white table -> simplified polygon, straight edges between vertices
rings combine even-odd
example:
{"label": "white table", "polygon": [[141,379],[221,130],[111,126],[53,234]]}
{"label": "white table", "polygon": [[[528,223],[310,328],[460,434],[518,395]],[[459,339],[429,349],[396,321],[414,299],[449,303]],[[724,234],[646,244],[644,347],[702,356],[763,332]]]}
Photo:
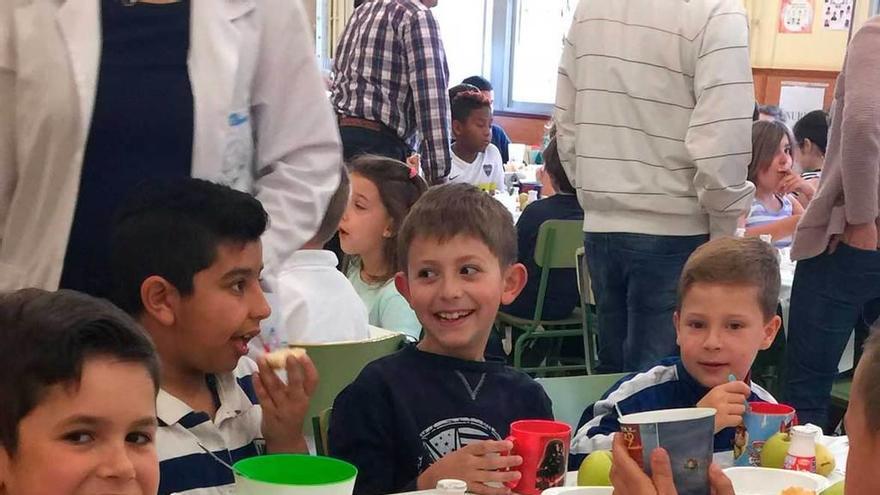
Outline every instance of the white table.
{"label": "white table", "polygon": [[[836,437],[824,436],[817,442],[827,447],[835,459],[836,463],[835,469],[828,477],[830,484],[832,485],[845,478],[846,465],[849,447],[848,437],[844,436]],[[565,486],[577,486],[577,471],[571,471],[567,473]],[[399,495],[426,495],[431,494],[434,490],[426,490],[422,491],[407,492]]]}
{"label": "white table", "polygon": [[[565,486],[577,486],[577,471],[569,471],[566,476]],[[434,490],[424,490],[422,491],[415,491],[402,493],[396,495],[426,495],[434,493]]]}

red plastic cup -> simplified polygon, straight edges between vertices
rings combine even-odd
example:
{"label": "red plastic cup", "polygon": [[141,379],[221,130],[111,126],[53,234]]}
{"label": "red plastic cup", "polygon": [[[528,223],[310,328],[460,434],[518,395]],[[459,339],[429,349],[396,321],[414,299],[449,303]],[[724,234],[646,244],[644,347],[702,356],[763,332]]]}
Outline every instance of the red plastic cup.
{"label": "red plastic cup", "polygon": [[510,434],[506,440],[513,442],[514,446],[510,454],[522,456],[523,460],[521,465],[512,469],[521,472],[521,478],[515,482],[509,482],[505,485],[520,495],[539,495],[548,488],[564,486],[567,469],[571,432],[571,427],[565,423],[547,420],[522,420],[511,423]]}

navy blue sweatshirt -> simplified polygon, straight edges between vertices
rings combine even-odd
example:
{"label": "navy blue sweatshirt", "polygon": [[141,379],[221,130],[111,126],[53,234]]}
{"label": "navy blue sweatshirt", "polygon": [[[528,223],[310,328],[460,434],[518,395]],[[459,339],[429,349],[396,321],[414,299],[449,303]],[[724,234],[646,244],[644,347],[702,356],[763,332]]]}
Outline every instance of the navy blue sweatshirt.
{"label": "navy blue sweatshirt", "polygon": [[370,363],[352,384],[345,388],[335,400],[331,417],[328,442],[331,455],[354,464],[359,470],[355,490],[356,495],[384,494],[415,490],[417,477],[434,462],[451,452],[472,442],[505,439],[511,422],[522,419],[552,419],[551,402],[541,386],[524,373],[513,369],[500,362],[474,362],[419,351],[415,346],[408,346],[397,353]]}

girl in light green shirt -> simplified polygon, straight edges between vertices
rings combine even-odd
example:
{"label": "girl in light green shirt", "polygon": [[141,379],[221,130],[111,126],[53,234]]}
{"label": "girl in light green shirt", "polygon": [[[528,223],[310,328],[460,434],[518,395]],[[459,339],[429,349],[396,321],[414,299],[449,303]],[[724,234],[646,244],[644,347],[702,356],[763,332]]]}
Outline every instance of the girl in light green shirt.
{"label": "girl in light green shirt", "polygon": [[395,287],[393,278],[398,269],[397,234],[405,216],[416,201],[428,187],[415,168],[393,159],[367,155],[356,158],[349,163],[351,174],[351,198],[339,226],[340,244],[347,257],[345,273],[368,310],[369,324],[390,330],[403,332],[417,339],[421,332],[421,325],[407,302]]}

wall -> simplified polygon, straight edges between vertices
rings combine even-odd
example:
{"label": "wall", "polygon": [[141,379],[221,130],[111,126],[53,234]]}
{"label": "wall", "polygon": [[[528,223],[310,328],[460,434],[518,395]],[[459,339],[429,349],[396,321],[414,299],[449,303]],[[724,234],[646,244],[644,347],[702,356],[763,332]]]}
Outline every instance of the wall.
{"label": "wall", "polygon": [[[744,0],[750,19],[750,34],[751,56],[753,66],[760,68],[803,69],[837,71],[841,69],[849,36],[848,31],[828,31],[822,25],[822,15],[815,15],[812,34],[778,34],[778,26],[781,0]],[[869,16],[870,0],[857,0],[854,24],[854,30],[861,26]],[[824,0],[813,0],[817,14],[821,14],[820,9],[824,7]]]}
{"label": "wall", "polygon": [[542,142],[545,131],[545,127],[549,121],[549,117],[536,115],[506,114],[496,113],[493,118],[494,123],[502,127],[508,135],[512,142],[517,143],[522,143],[534,146],[540,146]]}

